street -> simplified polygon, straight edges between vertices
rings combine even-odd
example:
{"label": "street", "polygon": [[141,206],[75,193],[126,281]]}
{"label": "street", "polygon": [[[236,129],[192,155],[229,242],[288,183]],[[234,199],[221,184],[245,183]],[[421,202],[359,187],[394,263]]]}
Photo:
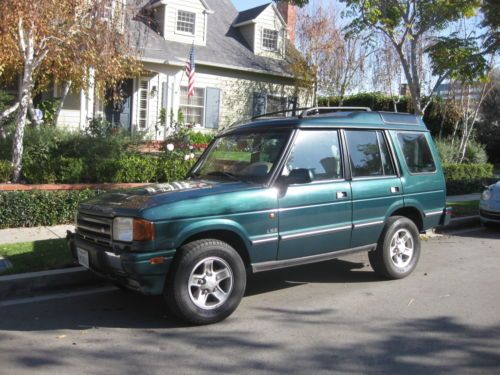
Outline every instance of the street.
{"label": "street", "polygon": [[367,373],[500,374],[500,229],[475,228],[424,240],[419,266],[410,277],[397,281],[383,281],[371,271],[366,254],[359,254],[328,262],[259,274],[249,278],[246,295],[238,309],[228,320],[211,326],[185,327],[167,317],[159,299],[145,297],[109,288],[41,299],[19,301],[0,307],[0,374],[206,374],[210,373],[245,374],[265,373],[278,374]]}

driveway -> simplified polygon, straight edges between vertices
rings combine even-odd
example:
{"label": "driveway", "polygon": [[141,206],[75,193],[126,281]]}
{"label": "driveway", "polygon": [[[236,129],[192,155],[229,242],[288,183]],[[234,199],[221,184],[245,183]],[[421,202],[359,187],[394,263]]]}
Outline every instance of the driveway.
{"label": "driveway", "polygon": [[371,271],[365,253],[329,262],[260,274],[250,278],[246,296],[233,316],[223,323],[201,327],[182,326],[166,316],[159,299],[140,296],[109,288],[17,302],[0,308],[0,374],[13,374],[244,374],[420,373],[445,374],[500,374],[500,230],[469,229],[425,241],[419,266],[409,278],[397,281],[382,281]]}

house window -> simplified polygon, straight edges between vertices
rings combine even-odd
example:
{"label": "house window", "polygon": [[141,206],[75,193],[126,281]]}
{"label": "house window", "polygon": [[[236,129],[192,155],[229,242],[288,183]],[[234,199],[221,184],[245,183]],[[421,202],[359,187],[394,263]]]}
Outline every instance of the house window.
{"label": "house window", "polygon": [[183,11],[179,10],[178,12],[177,23],[177,31],[194,35],[195,31],[195,26],[196,14],[191,12]]}
{"label": "house window", "polygon": [[278,31],[269,29],[263,29],[263,48],[267,50],[276,51],[278,50]]}
{"label": "house window", "polygon": [[[268,113],[272,113],[281,111],[285,111],[287,108],[287,98],[285,97],[281,97],[268,95],[267,98],[267,105],[266,112]],[[285,116],[287,114],[282,112],[281,116]]]}
{"label": "house window", "polygon": [[195,92],[193,96],[188,99],[188,89],[186,86],[182,86],[180,92],[180,109],[184,116],[184,120],[186,124],[188,124],[204,126],[204,118],[205,96],[205,88],[195,88]]}
{"label": "house window", "polygon": [[139,117],[138,120],[139,128],[144,129],[147,127],[148,117],[148,112],[149,90],[149,80],[140,80],[139,85],[138,95],[139,101],[139,109],[138,113]]}

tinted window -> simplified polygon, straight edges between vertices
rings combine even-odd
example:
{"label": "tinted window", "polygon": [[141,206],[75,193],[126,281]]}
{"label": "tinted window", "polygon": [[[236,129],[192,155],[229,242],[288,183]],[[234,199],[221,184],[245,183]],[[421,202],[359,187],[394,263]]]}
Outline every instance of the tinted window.
{"label": "tinted window", "polygon": [[386,141],[382,132],[378,131],[346,131],[346,138],[349,151],[353,177],[367,177],[389,175],[395,175],[394,168]]}
{"label": "tinted window", "polygon": [[411,173],[420,173],[433,172],[437,169],[428,143],[424,133],[399,133],[398,136],[399,143],[404,155],[405,161],[408,168]]}
{"label": "tinted window", "polygon": [[315,181],[321,180],[338,179],[343,178],[343,173],[340,148],[338,136],[338,132],[333,130],[325,131],[301,131],[297,138],[291,154],[284,168],[283,175],[288,175],[294,169],[309,169],[313,173]]}

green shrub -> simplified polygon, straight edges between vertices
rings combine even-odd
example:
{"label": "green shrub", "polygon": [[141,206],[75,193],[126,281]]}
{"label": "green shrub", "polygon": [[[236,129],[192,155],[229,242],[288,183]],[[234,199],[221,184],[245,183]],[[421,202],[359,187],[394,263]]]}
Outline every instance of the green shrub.
{"label": "green shrub", "polygon": [[0,160],[0,183],[6,182],[9,181],[11,175],[12,169],[11,162],[7,160]]}
{"label": "green shrub", "polygon": [[116,163],[117,169],[113,177],[112,182],[122,182],[126,183],[143,182],[148,182],[157,181],[157,158],[151,156],[147,156],[136,154],[131,154],[119,159]]}
{"label": "green shrub", "polygon": [[191,130],[188,134],[190,142],[192,145],[197,144],[208,144],[214,139],[215,135],[214,133],[204,133],[192,131]]}
{"label": "green shrub", "polygon": [[493,183],[493,164],[443,164],[443,170],[445,175],[447,191],[447,195],[453,195],[475,193],[481,192],[483,189],[483,185]]}
{"label": "green shrub", "polygon": [[86,170],[84,161],[80,158],[75,158],[69,157],[61,156],[57,158],[56,157],[55,162],[56,176],[57,182],[66,183],[78,183],[82,181],[84,175]]}
{"label": "green shrub", "polygon": [[74,213],[77,209],[79,204],[104,192],[101,190],[84,190],[80,191],[10,191],[0,192],[0,229],[4,228],[25,227],[51,225],[70,223],[74,221]]}
{"label": "green shrub", "polygon": [[493,176],[493,164],[443,164],[443,169],[446,181],[464,181],[477,180],[485,178],[489,178]]}
{"label": "green shrub", "polygon": [[[451,163],[456,163],[460,160],[459,149],[459,142],[457,141],[452,144],[451,139],[444,139],[440,140],[436,140],[436,146],[438,150],[442,163],[453,164]],[[468,143],[463,161],[463,163],[468,164],[482,164],[487,163],[488,157],[484,146],[472,138]]]}

